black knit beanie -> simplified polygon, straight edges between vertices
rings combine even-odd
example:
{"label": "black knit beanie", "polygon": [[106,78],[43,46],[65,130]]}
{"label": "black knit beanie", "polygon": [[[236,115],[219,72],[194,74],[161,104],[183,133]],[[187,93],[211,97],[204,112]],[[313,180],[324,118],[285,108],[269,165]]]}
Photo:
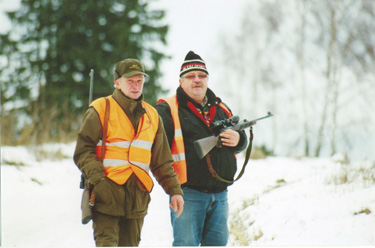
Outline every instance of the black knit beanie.
{"label": "black knit beanie", "polygon": [[192,51],[189,51],[189,52],[186,56],[184,61],[181,67],[180,73],[180,77],[187,73],[188,72],[195,70],[202,71],[206,73],[207,74],[209,74],[206,67],[205,63],[200,56],[196,54]]}

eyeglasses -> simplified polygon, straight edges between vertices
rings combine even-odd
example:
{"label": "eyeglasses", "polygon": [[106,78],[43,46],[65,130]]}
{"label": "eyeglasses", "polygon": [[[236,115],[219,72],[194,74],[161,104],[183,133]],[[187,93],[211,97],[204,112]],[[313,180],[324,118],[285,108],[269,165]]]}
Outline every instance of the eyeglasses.
{"label": "eyeglasses", "polygon": [[197,79],[203,80],[207,78],[209,76],[206,74],[200,74],[196,75],[194,74],[191,74],[187,75],[180,78],[185,78],[189,80],[193,80],[197,77],[199,78]]}

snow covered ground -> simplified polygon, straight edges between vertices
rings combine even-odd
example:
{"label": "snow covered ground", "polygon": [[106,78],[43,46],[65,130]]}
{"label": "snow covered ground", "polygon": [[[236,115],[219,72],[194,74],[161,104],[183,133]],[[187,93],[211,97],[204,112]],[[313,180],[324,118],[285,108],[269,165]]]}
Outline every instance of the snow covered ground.
{"label": "snow covered ground", "polygon": [[[375,163],[366,162],[345,164],[337,162],[332,159],[296,159],[272,157],[264,160],[251,160],[242,179],[229,188],[230,219],[229,224],[231,232],[229,246],[253,245],[258,246],[286,246],[334,245],[339,246],[352,245],[375,246]],[[47,144],[37,150],[24,147],[2,147],[1,186],[2,247],[95,247],[92,235],[91,221],[88,225],[82,225],[80,207],[81,189],[79,189],[80,172],[73,163],[72,156],[75,144]],[[152,193],[152,200],[145,221],[140,246],[154,246],[162,247],[171,246],[172,239],[167,196],[157,184]]]}

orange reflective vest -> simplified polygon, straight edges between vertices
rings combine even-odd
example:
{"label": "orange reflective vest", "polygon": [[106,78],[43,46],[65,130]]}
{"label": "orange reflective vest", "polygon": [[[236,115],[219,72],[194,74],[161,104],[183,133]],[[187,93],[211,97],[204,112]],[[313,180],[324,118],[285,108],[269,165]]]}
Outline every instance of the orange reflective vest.
{"label": "orange reflective vest", "polygon": [[176,95],[165,98],[159,99],[158,103],[165,101],[169,106],[171,110],[171,115],[173,120],[174,126],[174,136],[172,144],[171,149],[172,156],[174,160],[173,166],[174,170],[177,175],[180,184],[183,184],[187,182],[187,168],[185,156],[185,149],[184,145],[182,132],[181,125],[178,113],[178,103]]}
{"label": "orange reflective vest", "polygon": [[[113,181],[120,185],[124,184],[133,173],[136,175],[148,192],[151,192],[153,185],[153,181],[149,174],[149,169],[151,158],[151,149],[159,124],[159,117],[157,111],[150,105],[143,101],[141,105],[145,108],[146,112],[140,119],[137,132],[135,130],[130,120],[119,105],[112,96],[109,96],[110,104],[110,112],[104,157],[103,162],[105,174]],[[90,105],[96,110],[99,115],[102,126],[104,126],[105,102],[105,98],[99,98]],[[100,139],[96,147],[96,154],[100,159],[102,142]]]}

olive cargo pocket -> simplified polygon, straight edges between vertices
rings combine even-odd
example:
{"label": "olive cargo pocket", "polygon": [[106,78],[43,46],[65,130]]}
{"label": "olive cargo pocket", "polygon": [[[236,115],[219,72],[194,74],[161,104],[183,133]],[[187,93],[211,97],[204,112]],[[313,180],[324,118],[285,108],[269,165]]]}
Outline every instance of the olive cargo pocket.
{"label": "olive cargo pocket", "polygon": [[133,202],[133,210],[135,214],[146,215],[147,213],[148,206],[151,200],[151,198],[149,192],[143,190],[138,187],[136,187],[135,192],[135,198]]}
{"label": "olive cargo pocket", "polygon": [[137,180],[138,180],[136,176],[132,176],[128,181],[126,184],[125,189],[126,201],[125,206],[126,216],[129,218],[140,218],[144,217],[147,213],[148,206],[151,199],[149,192],[142,190],[139,186],[137,182]]}
{"label": "olive cargo pocket", "polygon": [[109,181],[105,179],[105,180],[100,181],[99,183],[94,186],[95,198],[95,203],[102,204],[111,205],[112,203],[111,191],[109,186],[108,185]]}
{"label": "olive cargo pocket", "polygon": [[111,180],[107,178],[94,186],[94,189],[96,197],[94,209],[96,211],[114,216],[122,216],[126,214],[123,207],[125,203],[125,194],[124,190],[122,186],[118,185]]}

